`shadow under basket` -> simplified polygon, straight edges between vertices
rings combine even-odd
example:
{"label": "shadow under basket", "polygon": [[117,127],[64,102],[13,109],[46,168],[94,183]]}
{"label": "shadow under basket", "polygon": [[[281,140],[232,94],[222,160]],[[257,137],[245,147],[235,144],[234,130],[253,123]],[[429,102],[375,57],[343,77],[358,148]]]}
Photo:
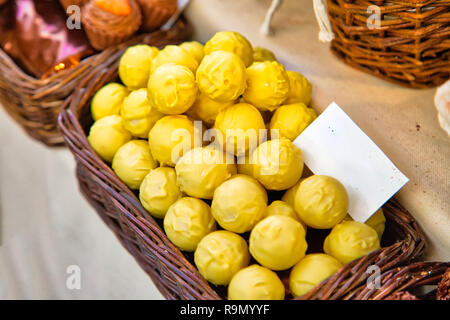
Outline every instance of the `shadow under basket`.
{"label": "shadow under basket", "polygon": [[450,78],[450,0],[368,0],[327,0],[329,17],[335,37],[331,44],[331,50],[339,58],[351,66],[381,78],[407,87],[422,88],[438,86]]}
{"label": "shadow under basket", "polygon": [[0,49],[0,102],[16,122],[33,138],[49,146],[63,145],[64,140],[57,127],[57,118],[64,100],[72,95],[78,87],[83,87],[85,82],[89,80],[89,75],[92,71],[112,59],[119,60],[122,53],[128,46],[139,43],[143,43],[160,47],[169,44],[177,44],[189,38],[192,33],[192,27],[185,18],[180,18],[170,30],[164,31],[160,30],[150,33],[140,35],[123,44],[112,47],[84,59],[75,68],[63,70],[45,79],[37,79],[27,74],[14,62],[10,56]]}
{"label": "shadow under basket", "polygon": [[[87,141],[87,135],[93,122],[90,112],[90,100],[97,90],[107,83],[117,80],[117,58],[113,56],[95,69],[84,87],[80,88],[65,102],[58,119],[58,124],[67,145],[75,158],[77,166],[76,173],[81,193],[95,209],[101,218],[115,234],[121,243],[150,277],[166,299],[226,299],[226,287],[211,286],[200,274],[193,264],[192,254],[183,254],[166,236],[161,226],[161,220],[155,220],[141,205],[136,194],[127,187],[116,175],[111,168],[96,154]],[[424,236],[414,219],[396,200],[392,199],[384,207],[384,212],[387,219],[385,235],[383,237],[383,248],[373,252],[342,267],[337,273],[314,288],[300,299],[343,299],[357,290],[372,273],[365,272],[370,265],[377,265],[384,272],[394,267],[408,264],[423,253],[425,246]],[[286,282],[286,271],[280,275],[282,280]],[[287,290],[287,297],[293,298]]]}

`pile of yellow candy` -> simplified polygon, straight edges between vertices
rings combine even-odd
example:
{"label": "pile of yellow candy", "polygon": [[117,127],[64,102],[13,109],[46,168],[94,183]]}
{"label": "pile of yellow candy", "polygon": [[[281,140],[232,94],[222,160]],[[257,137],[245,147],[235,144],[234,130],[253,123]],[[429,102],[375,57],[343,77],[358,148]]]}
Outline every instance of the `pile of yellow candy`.
{"label": "pile of yellow candy", "polygon": [[[228,285],[228,299],[284,299],[286,289],[276,272],[291,269],[288,292],[293,296],[300,296],[334,273],[343,265],[379,248],[385,220],[381,209],[365,224],[353,221],[348,215],[348,197],[344,186],[333,177],[309,174],[304,168],[302,153],[292,142],[317,116],[309,106],[313,87],[305,77],[295,71],[286,71],[269,50],[252,46],[246,38],[235,32],[218,32],[204,46],[197,42],[186,42],[178,46],[170,45],[161,50],[145,45],[129,47],[118,64],[121,83],[109,83],[98,91],[90,103],[94,121],[88,139],[92,147],[112,168],[120,179],[130,188],[138,191],[141,204],[155,218],[162,219],[166,236],[181,250],[194,253],[195,264],[201,274],[214,285]],[[323,244],[323,253],[306,254],[308,247],[306,239],[307,228],[332,229]],[[267,204],[274,191],[285,191],[283,198]]]}

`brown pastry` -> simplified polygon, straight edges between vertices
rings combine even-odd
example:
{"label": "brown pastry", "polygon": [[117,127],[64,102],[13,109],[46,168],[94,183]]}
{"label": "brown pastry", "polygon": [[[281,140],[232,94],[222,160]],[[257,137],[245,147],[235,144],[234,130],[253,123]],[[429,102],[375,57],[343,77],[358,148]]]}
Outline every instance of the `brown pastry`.
{"label": "brown pastry", "polygon": [[447,268],[439,284],[438,285],[436,296],[437,300],[450,300],[450,268]]}
{"label": "brown pastry", "polygon": [[58,1],[26,0],[10,0],[4,5],[0,7],[0,48],[6,52],[23,71],[37,78],[41,78],[44,74],[48,74],[64,69],[71,68],[79,63],[82,58],[92,54],[92,49],[84,32],[78,29],[70,30],[66,27],[67,17]]}
{"label": "brown pastry", "polygon": [[60,0],[61,4],[64,8],[65,10],[70,6],[72,5],[76,5],[81,7],[89,1],[90,0]]}
{"label": "brown pastry", "polygon": [[167,22],[170,18],[177,10],[177,0],[136,0],[140,6],[142,10],[143,16],[143,21],[142,30],[147,31],[151,31],[159,28]]}
{"label": "brown pastry", "polygon": [[142,17],[140,9],[135,0],[90,0],[82,9],[82,20],[83,26],[91,44],[96,50],[102,50],[114,45],[121,43],[131,38],[139,28],[142,21]]}

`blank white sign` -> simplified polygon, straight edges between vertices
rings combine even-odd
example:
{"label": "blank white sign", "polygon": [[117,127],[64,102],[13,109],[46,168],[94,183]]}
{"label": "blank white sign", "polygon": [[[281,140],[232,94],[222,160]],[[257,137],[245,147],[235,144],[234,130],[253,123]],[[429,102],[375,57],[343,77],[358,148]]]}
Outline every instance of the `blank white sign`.
{"label": "blank white sign", "polygon": [[364,222],[410,180],[402,173],[382,151],[350,118],[334,101],[326,110],[295,139],[294,144],[302,150],[304,161],[314,174],[327,175],[338,179],[345,187],[349,196],[349,214],[355,221]]}

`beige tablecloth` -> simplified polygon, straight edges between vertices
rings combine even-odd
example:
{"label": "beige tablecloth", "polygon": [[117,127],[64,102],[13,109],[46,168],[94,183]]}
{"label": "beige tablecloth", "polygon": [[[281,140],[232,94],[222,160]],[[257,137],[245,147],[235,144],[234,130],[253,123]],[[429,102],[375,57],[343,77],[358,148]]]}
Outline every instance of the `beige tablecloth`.
{"label": "beige tablecloth", "polygon": [[[80,195],[74,175],[73,156],[66,149],[49,149],[30,139],[1,109],[0,118],[0,298],[117,299],[122,298],[157,299],[161,296],[149,279]],[[258,29],[269,4],[268,0],[194,0],[187,13],[197,30],[197,39],[204,41],[218,30],[236,30],[242,32],[255,44],[269,47],[289,69],[300,71],[314,83],[313,102],[315,108],[322,111],[333,99],[349,114],[412,181],[397,195],[401,201],[414,215],[427,234],[430,246],[427,252],[427,259],[450,260],[449,174],[450,162],[450,140],[438,126],[432,102],[433,90],[412,90],[399,87],[347,67],[331,55],[327,46],[317,41],[317,29],[312,10],[312,1],[286,0],[279,14],[275,16],[274,23],[277,33],[275,37],[267,38],[259,35]],[[81,290],[70,290],[66,288],[67,268],[72,264],[81,268]]]}

